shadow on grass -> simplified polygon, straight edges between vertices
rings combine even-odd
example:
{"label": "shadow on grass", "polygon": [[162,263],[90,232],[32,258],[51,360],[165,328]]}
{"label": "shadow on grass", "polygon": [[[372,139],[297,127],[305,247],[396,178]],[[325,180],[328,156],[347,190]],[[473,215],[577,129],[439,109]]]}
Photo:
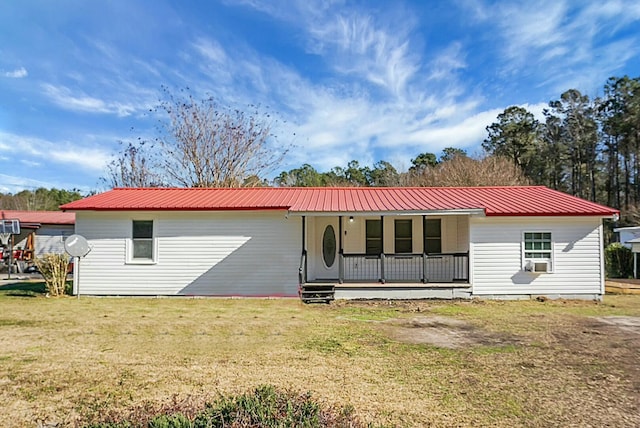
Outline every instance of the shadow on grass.
{"label": "shadow on grass", "polygon": [[45,281],[35,282],[30,281],[26,282],[14,282],[3,285],[0,281],[0,295],[14,296],[23,297],[34,297],[43,296],[46,292]]}

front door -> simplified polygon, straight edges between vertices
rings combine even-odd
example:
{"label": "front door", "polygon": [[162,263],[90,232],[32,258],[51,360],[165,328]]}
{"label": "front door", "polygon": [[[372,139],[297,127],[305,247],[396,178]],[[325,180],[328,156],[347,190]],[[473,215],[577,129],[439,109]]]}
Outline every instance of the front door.
{"label": "front door", "polygon": [[337,280],[339,275],[339,265],[338,256],[339,236],[338,219],[330,217],[317,217],[315,234],[316,238],[315,249],[315,276],[316,280]]}

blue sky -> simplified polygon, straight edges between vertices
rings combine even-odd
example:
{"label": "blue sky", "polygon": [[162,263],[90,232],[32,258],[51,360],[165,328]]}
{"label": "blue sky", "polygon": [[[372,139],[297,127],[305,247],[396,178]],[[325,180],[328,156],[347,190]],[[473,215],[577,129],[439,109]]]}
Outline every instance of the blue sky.
{"label": "blue sky", "polygon": [[154,137],[158,117],[148,112],[160,100],[162,84],[174,90],[189,86],[195,95],[210,93],[228,106],[241,107],[252,103],[267,106],[278,119],[273,128],[280,144],[293,146],[279,170],[287,170],[308,163],[323,171],[355,159],[366,165],[384,159],[403,169],[419,152],[438,152],[449,145],[478,153],[486,128],[508,106],[518,104],[539,115],[547,103],[572,87],[591,96],[599,96],[609,76],[640,76],[640,1],[492,1],[476,0],[428,1],[236,0],[232,1],[94,0],[19,1],[1,0],[0,5],[0,192],[15,192],[25,188],[47,187],[105,190],[98,178],[105,174],[105,165],[118,148],[118,142]]}

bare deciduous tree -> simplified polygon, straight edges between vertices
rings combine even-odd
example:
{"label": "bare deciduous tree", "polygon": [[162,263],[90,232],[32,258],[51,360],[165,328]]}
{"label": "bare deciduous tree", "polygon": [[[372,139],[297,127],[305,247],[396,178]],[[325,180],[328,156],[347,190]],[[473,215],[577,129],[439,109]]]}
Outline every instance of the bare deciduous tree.
{"label": "bare deciduous tree", "polygon": [[409,177],[407,184],[415,186],[454,187],[477,186],[502,186],[525,185],[530,184],[520,169],[514,169],[512,160],[504,157],[494,156],[489,156],[479,159],[463,156],[456,156],[451,159],[440,163],[435,166],[425,169],[418,174],[414,174]]}
{"label": "bare deciduous tree", "polygon": [[136,143],[126,143],[121,141],[120,144],[122,148],[118,156],[107,165],[107,176],[102,178],[102,181],[110,187],[162,187],[166,181],[163,177],[157,163],[153,145],[149,146],[147,142],[143,141]]}
{"label": "bare deciduous tree", "polygon": [[171,182],[180,186],[193,187],[239,187],[256,185],[262,182],[255,177],[260,177],[274,169],[286,154],[286,150],[277,150],[268,143],[274,138],[271,132],[271,118],[269,114],[260,112],[254,105],[249,113],[238,109],[233,110],[222,107],[212,98],[207,98],[197,102],[191,94],[178,98],[165,89],[167,99],[160,104],[159,110],[166,112],[169,118],[162,130],[162,135],[159,140],[163,157],[163,168]]}
{"label": "bare deciduous tree", "polygon": [[221,106],[211,97],[198,101],[190,94],[188,89],[181,91],[180,96],[176,96],[163,86],[165,97],[154,111],[167,117],[166,121],[161,120],[158,130],[160,134],[153,145],[141,139],[136,143],[121,143],[122,147],[118,155],[107,167],[107,175],[101,181],[113,187],[160,187],[167,186],[190,187],[252,187],[264,185],[264,175],[279,165],[288,150],[275,148],[270,144],[276,138],[270,133],[273,121],[268,113],[263,113],[257,106],[250,106],[250,110],[231,109]]}

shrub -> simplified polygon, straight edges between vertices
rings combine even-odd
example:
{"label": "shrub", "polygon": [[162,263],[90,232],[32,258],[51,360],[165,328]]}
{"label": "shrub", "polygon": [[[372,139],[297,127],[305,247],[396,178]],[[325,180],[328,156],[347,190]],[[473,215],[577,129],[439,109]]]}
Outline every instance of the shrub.
{"label": "shrub", "polygon": [[606,274],[608,278],[630,278],[633,274],[633,254],[631,250],[620,243],[612,243],[605,248],[605,262]]}
{"label": "shrub", "polygon": [[[309,393],[300,394],[280,391],[272,386],[266,385],[241,395],[228,397],[222,396],[194,412],[185,401],[184,413],[174,405],[171,413],[152,416],[134,412],[136,416],[126,421],[106,421],[88,426],[92,428],[130,428],[137,427],[160,428],[212,428],[217,427],[270,428],[292,428],[296,427],[317,428],[349,427],[353,428],[364,427],[353,414],[353,409],[347,406],[341,408],[322,406],[311,398]],[[192,417],[184,416],[191,413]]]}
{"label": "shrub", "polygon": [[213,405],[209,405],[194,421],[194,428],[203,428],[213,426],[229,426],[234,423],[244,426],[277,427],[320,427],[320,406],[312,401],[309,394],[298,395],[276,391],[272,386],[263,386],[258,388],[253,392],[230,398],[223,398]]}
{"label": "shrub", "polygon": [[38,269],[44,278],[48,294],[52,296],[60,296],[65,294],[66,288],[66,282],[69,256],[61,253],[49,253],[37,258],[35,262]]}

